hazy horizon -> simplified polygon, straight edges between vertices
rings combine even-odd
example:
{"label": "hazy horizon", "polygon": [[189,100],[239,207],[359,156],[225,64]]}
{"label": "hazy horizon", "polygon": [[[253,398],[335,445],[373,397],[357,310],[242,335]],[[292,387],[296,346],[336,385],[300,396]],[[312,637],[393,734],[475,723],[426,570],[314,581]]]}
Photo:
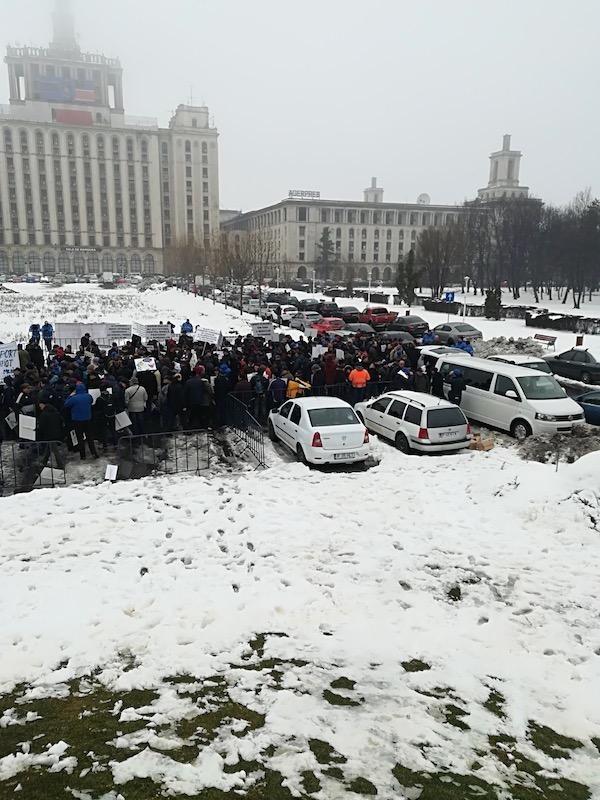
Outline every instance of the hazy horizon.
{"label": "hazy horizon", "polygon": [[[417,5],[399,0],[373,0],[369,3],[307,0],[294,10],[272,0],[257,0],[251,5],[234,0],[224,4],[202,0],[174,0],[167,4],[143,4],[129,0],[72,2],[81,49],[119,57],[124,69],[125,114],[157,117],[163,127],[179,103],[207,103],[220,133],[220,207],[246,210],[278,202],[291,189],[317,189],[328,199],[359,200],[372,175],[385,189],[384,201],[411,202],[426,191],[434,203],[461,203],[487,184],[490,152],[501,148],[502,134],[511,133],[513,148],[522,150],[521,183],[548,203],[565,204],[584,187],[600,192],[599,126],[597,32],[600,27],[600,4],[583,0],[569,7],[554,0],[505,1],[501,4],[460,0],[450,4],[432,0]],[[2,0],[3,44],[47,45],[51,38],[52,0],[24,0],[9,5]],[[3,66],[0,84],[0,103],[8,103],[7,69]]]}

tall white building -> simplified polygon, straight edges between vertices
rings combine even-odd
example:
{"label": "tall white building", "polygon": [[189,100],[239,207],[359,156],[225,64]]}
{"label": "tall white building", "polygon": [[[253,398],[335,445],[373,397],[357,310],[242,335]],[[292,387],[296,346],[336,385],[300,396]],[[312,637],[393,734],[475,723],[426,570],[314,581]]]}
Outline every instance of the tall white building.
{"label": "tall white building", "polygon": [[10,105],[0,106],[0,273],[96,273],[102,271],[151,274],[163,272],[164,248],[191,240],[201,244],[219,231],[218,131],[210,124],[207,106],[179,105],[167,128],[162,130],[155,119],[128,117],[124,110],[122,70],[119,60],[80,51],[74,31],[74,23],[68,0],[57,0],[53,22],[54,36],[48,48],[8,47],[5,61],[9,72]]}

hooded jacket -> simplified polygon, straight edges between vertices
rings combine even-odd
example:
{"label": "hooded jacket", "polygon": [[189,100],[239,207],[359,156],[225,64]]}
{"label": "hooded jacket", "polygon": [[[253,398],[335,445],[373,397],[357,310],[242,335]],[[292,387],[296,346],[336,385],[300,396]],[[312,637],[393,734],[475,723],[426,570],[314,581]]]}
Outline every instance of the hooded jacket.
{"label": "hooded jacket", "polygon": [[92,417],[92,406],[93,400],[83,383],[77,383],[74,395],[69,396],[65,402],[64,407],[70,411],[72,422],[83,422],[90,421]]}

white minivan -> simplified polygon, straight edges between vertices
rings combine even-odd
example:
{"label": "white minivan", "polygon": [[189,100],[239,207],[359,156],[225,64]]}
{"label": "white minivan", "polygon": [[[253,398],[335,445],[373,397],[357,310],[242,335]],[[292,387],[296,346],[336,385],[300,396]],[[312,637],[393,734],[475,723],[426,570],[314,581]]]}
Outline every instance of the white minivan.
{"label": "white minivan", "polygon": [[437,361],[437,368],[444,379],[444,391],[447,397],[450,389],[450,376],[453,371],[460,370],[467,386],[462,395],[460,406],[466,416],[480,423],[508,431],[517,439],[523,439],[532,434],[541,434],[571,431],[574,424],[585,420],[581,407],[569,397],[553,376],[520,366],[473,357],[467,360],[462,356],[444,355]]}

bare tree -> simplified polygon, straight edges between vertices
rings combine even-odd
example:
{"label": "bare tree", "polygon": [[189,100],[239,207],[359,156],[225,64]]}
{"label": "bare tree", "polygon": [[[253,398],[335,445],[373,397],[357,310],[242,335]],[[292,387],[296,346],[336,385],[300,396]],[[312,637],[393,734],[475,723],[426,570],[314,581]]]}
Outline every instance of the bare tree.
{"label": "bare tree", "polygon": [[187,239],[183,239],[176,242],[165,251],[165,258],[166,274],[173,275],[186,276],[200,274],[202,269],[207,263],[207,255],[203,244],[195,240]]}
{"label": "bare tree", "polygon": [[446,226],[425,228],[418,237],[417,244],[417,263],[425,268],[433,297],[439,297],[447,283],[452,266],[460,262],[462,255],[462,233],[460,225],[455,222],[452,222]]}

